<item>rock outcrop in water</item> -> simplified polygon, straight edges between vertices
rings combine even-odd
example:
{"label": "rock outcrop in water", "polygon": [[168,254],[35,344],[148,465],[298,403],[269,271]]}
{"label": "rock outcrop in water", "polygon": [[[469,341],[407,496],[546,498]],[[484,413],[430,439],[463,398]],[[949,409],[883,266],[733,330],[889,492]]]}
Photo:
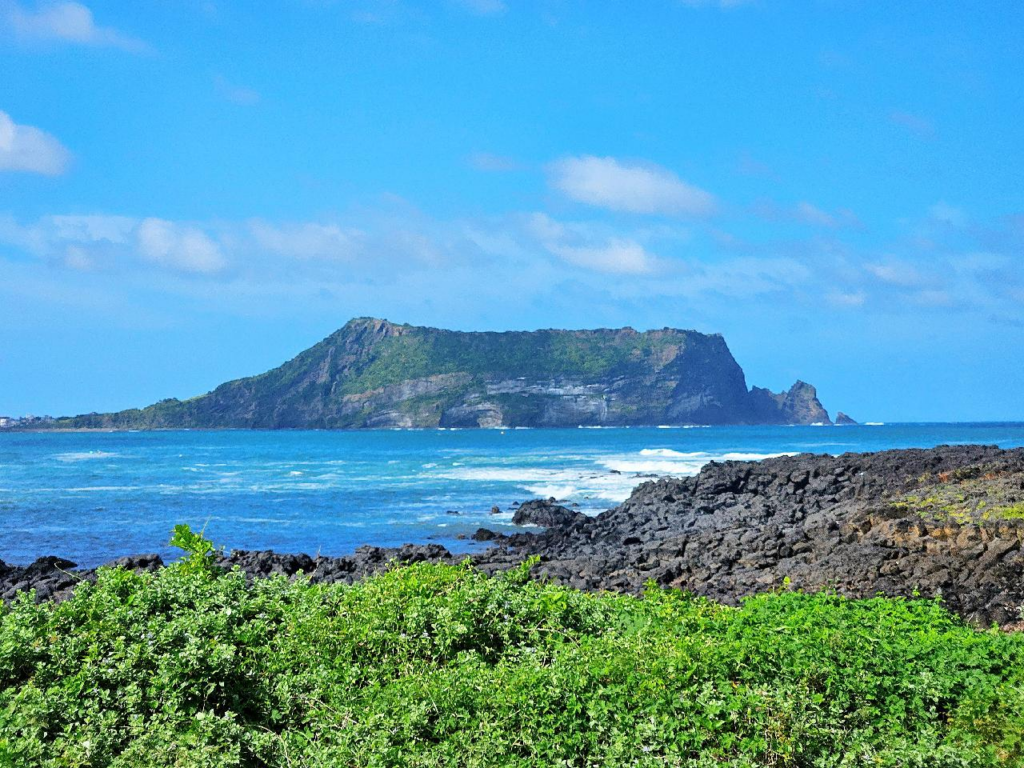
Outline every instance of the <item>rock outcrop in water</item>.
{"label": "rock outcrop in water", "polygon": [[[1024,449],[1005,450],[982,445],[832,456],[799,455],[756,462],[711,463],[692,478],[657,480],[640,485],[626,502],[593,518],[542,501],[528,506],[528,520],[539,524],[542,515],[553,514],[545,532],[479,536],[498,544],[472,556],[475,564],[488,573],[508,568],[535,554],[542,559],[535,575],[583,589],[639,592],[647,580],[735,604],[741,597],[772,589],[836,590],[851,597],[941,595],[950,608],[977,624],[1020,622],[1024,593]],[[269,552],[233,552],[224,565],[237,565],[253,577],[304,572],[317,582],[349,582],[387,567],[390,562],[455,561],[462,559],[437,544],[387,549],[365,546],[350,556],[320,559]],[[60,596],[90,572],[66,573],[72,564],[46,557],[25,569],[0,565],[0,596],[8,600],[19,588],[42,587],[40,597]],[[153,557],[122,560],[128,567],[153,568],[157,561]]]}
{"label": "rock outcrop in water", "polygon": [[979,624],[1020,622],[1024,594],[1024,451],[971,446],[844,455],[837,457],[804,455],[753,462],[712,463],[693,478],[659,480],[639,486],[627,501],[612,510],[539,535],[517,534],[503,541],[498,551],[479,557],[485,567],[535,554],[542,556],[540,574],[579,588],[639,591],[648,579],[734,604],[743,596],[785,586],[813,591],[829,587],[849,596],[869,597],[875,594],[941,596],[952,610]]}
{"label": "rock outcrop in water", "polygon": [[357,319],[278,368],[260,375],[226,383],[207,394],[184,401],[169,399],[143,409],[59,419],[50,427],[133,429],[176,428],[237,428],[528,427],[574,427],[580,425],[790,424],[831,423],[812,386],[800,381],[780,395],[758,387],[748,390],[744,375],[721,336],[669,328],[641,333],[629,328],[608,330],[470,333],[394,324],[381,319]]}

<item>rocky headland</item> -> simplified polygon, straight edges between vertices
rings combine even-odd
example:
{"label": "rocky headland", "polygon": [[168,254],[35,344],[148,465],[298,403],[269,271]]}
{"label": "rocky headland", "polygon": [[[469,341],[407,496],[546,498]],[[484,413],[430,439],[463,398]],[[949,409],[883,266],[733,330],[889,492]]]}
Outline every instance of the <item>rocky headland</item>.
{"label": "rocky headland", "polygon": [[[515,522],[546,527],[508,536],[492,531],[479,532],[493,545],[471,556],[475,565],[488,573],[506,569],[535,554],[541,559],[534,575],[583,589],[639,592],[648,581],[701,594],[734,605],[744,596],[772,589],[834,590],[847,596],[941,596],[949,608],[977,625],[1020,623],[1024,591],[1024,449],[1005,450],[984,446],[944,446],[925,450],[901,450],[836,456],[802,455],[751,462],[710,463],[696,477],[656,480],[639,485],[626,502],[592,518],[551,501],[537,500],[521,505]],[[350,582],[399,562],[462,560],[438,544],[386,549],[366,546],[347,556],[335,558],[248,551],[233,552],[222,558],[225,566],[238,566],[252,577],[306,574],[315,582]],[[74,571],[74,563],[50,557],[23,568],[0,564],[0,598],[11,599],[20,590],[35,588],[39,599],[63,596],[92,571]],[[125,567],[146,570],[160,566],[160,557],[149,555],[115,561]]]}
{"label": "rocky headland", "polygon": [[186,400],[168,399],[141,409],[47,420],[44,424],[16,425],[25,429],[175,429],[179,428],[310,429],[637,426],[700,424],[797,424],[832,423],[813,386],[800,380],[781,394],[757,387],[748,389],[743,372],[721,335],[668,328],[640,333],[634,329],[544,330],[529,332],[463,332],[393,323],[377,318],[358,318],[272,371],[222,384],[209,393]]}

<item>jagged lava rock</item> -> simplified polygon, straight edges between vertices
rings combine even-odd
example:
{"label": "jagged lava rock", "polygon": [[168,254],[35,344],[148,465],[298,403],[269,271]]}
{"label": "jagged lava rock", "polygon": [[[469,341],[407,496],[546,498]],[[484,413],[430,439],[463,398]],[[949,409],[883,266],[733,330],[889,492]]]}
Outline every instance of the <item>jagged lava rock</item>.
{"label": "jagged lava rock", "polygon": [[[734,605],[745,596],[783,587],[808,590],[833,589],[852,598],[876,595],[942,597],[948,607],[978,625],[1016,623],[1024,597],[1024,449],[1003,450],[989,446],[944,447],[835,456],[801,455],[754,462],[709,463],[694,477],[656,480],[639,485],[625,503],[592,518],[553,504],[564,523],[537,533],[494,534],[484,531],[480,538],[494,537],[495,545],[470,557],[487,574],[514,567],[533,554],[541,558],[533,575],[583,589],[640,592],[648,579]],[[238,566],[251,577],[305,573],[315,582],[347,582],[387,569],[391,562],[457,562],[460,558],[438,544],[393,548],[363,547],[347,557],[323,558],[265,552],[233,552],[222,560],[224,566]],[[20,590],[36,587],[40,598],[62,598],[80,579],[93,577],[91,571],[68,573],[73,564],[54,558],[42,558],[26,568],[0,564],[0,596],[8,600]],[[160,558],[151,556],[124,561],[136,570],[157,567]]]}
{"label": "jagged lava rock", "polygon": [[552,499],[547,500],[537,499],[524,502],[516,510],[512,519],[514,525],[535,525],[548,528],[553,527],[561,528],[569,525],[579,518],[585,516],[581,513],[570,509],[557,503]]}

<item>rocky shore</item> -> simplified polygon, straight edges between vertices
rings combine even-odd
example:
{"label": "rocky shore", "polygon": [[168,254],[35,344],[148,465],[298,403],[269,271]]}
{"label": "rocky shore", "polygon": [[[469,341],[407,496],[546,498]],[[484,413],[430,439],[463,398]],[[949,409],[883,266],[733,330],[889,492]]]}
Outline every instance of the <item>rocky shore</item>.
{"label": "rocky shore", "polygon": [[[983,446],[946,446],[925,450],[901,450],[837,456],[800,455],[755,462],[710,463],[696,477],[650,481],[639,486],[625,503],[591,518],[548,500],[522,505],[515,522],[547,526],[544,530],[507,536],[482,529],[477,537],[494,545],[472,556],[475,565],[488,573],[508,568],[535,554],[541,558],[535,575],[582,589],[639,592],[648,581],[701,594],[727,604],[736,604],[742,597],[770,589],[835,590],[847,596],[942,596],[948,607],[978,625],[1019,623],[1024,597],[1024,449],[1006,450]],[[436,544],[393,548],[363,547],[347,557],[329,558],[250,551],[235,551],[223,559],[224,566],[238,566],[253,578],[308,573],[314,582],[350,582],[388,567],[390,562],[457,561],[463,558]],[[48,556],[24,568],[0,564],[0,597],[9,600],[22,590],[34,588],[38,599],[60,598],[95,572],[74,570],[74,563]],[[130,569],[149,570],[160,566],[159,556],[147,555],[114,561]]]}

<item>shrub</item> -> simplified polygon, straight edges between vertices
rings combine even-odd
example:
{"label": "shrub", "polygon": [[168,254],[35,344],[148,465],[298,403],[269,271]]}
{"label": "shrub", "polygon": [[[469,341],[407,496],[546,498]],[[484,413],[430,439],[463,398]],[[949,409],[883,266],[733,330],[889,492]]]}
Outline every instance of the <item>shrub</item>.
{"label": "shrub", "polygon": [[24,595],[0,612],[0,765],[25,766],[969,766],[1024,765],[1024,635],[974,630],[933,601],[878,598],[854,602],[832,594],[771,593],[730,608],[678,592],[649,589],[642,598],[582,592],[529,580],[530,565],[490,578],[464,564],[403,566],[349,587],[272,578],[248,584],[242,572],[215,570],[204,539],[183,532],[175,537],[190,553],[183,561],[148,575],[102,568],[95,584],[83,583],[66,602],[41,604]]}

